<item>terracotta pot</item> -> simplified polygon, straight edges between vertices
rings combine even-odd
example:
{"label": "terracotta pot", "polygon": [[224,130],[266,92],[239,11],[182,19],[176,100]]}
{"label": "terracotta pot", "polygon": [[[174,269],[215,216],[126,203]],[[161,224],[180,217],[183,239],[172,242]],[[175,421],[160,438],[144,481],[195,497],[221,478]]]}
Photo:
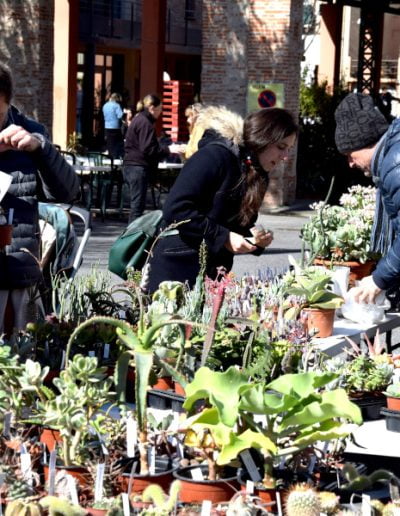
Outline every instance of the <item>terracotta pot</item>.
{"label": "terracotta pot", "polygon": [[[137,494],[141,494],[148,485],[153,484],[157,484],[166,492],[168,492],[171,483],[173,479],[173,473],[174,469],[171,460],[160,457],[161,458],[156,458],[155,474],[141,475],[140,472],[133,475],[133,479],[131,492]],[[123,461],[125,468],[125,472],[119,478],[119,483],[122,491],[127,492],[128,490],[130,478],[130,469],[131,471],[133,461],[138,459],[127,459]]]}
{"label": "terracotta pot", "polygon": [[349,288],[354,286],[356,281],[358,281],[367,276],[369,276],[374,269],[376,264],[376,262],[372,260],[368,261],[364,264],[356,261],[336,261],[326,260],[317,258],[313,261],[315,265],[323,265],[329,269],[335,266],[345,266],[350,268],[349,281]]}
{"label": "terracotta pot", "polygon": [[305,323],[309,333],[312,331],[319,330],[312,336],[322,338],[328,337],[332,335],[333,331],[335,313],[335,309],[322,309],[304,308],[302,311],[302,315],[306,314],[306,319]]}
{"label": "terracotta pot", "polygon": [[182,503],[200,503],[204,500],[209,500],[213,503],[217,503],[229,501],[238,489],[239,487],[236,476],[236,472],[232,472],[232,476],[215,481],[203,480],[194,480],[191,475],[191,471],[197,468],[201,468],[205,477],[208,472],[208,466],[202,465],[200,466],[192,466],[176,470],[173,475],[177,479],[181,482],[181,489],[179,498]]}
{"label": "terracotta pot", "polygon": [[181,384],[177,383],[179,382],[174,382],[174,389],[175,393],[180,395],[182,396],[186,396],[185,390],[184,389]]}
{"label": "terracotta pot", "polygon": [[[60,464],[56,464],[56,471],[60,471],[62,470],[76,479],[78,485],[83,488],[90,486],[92,482],[92,477],[87,468],[80,466],[65,466]],[[49,472],[49,468],[48,464],[43,464],[43,470],[45,482],[49,481],[48,480]]]}
{"label": "terracotta pot", "polygon": [[390,410],[396,411],[400,411],[400,398],[396,397],[387,396],[386,398],[387,408]]}
{"label": "terracotta pot", "polygon": [[51,429],[53,428],[44,427],[41,431],[40,438],[40,442],[45,444],[49,452],[53,451],[56,446],[56,442],[61,443],[62,441],[59,430]]}
{"label": "terracotta pot", "polygon": [[108,510],[106,509],[99,509],[87,507],[85,509],[87,513],[87,515],[96,516],[103,516],[107,514]]}
{"label": "terracotta pot", "polygon": [[152,386],[152,389],[165,390],[165,391],[170,390],[174,390],[174,382],[172,378],[170,377],[162,377],[158,378],[156,383]]}
{"label": "terracotta pot", "polygon": [[4,248],[6,246],[11,244],[12,238],[13,226],[11,225],[1,225],[0,228],[0,248]]}

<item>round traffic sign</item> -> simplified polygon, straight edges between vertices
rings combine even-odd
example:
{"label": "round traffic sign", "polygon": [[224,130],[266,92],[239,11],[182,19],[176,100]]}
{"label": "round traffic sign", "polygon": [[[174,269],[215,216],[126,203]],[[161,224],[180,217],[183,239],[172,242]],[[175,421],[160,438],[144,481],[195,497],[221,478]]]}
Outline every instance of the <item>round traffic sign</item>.
{"label": "round traffic sign", "polygon": [[275,107],[276,103],[276,95],[272,90],[266,89],[259,93],[258,98],[258,103],[261,108]]}

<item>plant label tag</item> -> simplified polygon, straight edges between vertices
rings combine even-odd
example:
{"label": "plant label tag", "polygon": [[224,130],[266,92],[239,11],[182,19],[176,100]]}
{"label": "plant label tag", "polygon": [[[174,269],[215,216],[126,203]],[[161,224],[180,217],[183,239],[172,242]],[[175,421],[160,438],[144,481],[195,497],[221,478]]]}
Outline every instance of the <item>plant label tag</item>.
{"label": "plant label tag", "polygon": [[137,424],[135,420],[134,420],[132,416],[129,416],[126,421],[126,425],[127,447],[127,458],[131,458],[135,456],[135,447],[137,440]]}
{"label": "plant label tag", "polygon": [[10,436],[10,429],[11,425],[12,413],[11,412],[7,412],[4,416],[3,429],[3,435],[7,438],[11,437]]}
{"label": "plant label tag", "polygon": [[156,466],[155,456],[156,457],[155,451],[155,447],[153,446],[151,446],[148,451],[149,457],[149,470],[151,475],[154,475],[156,471],[155,472]]}
{"label": "plant label tag", "polygon": [[71,500],[71,503],[75,505],[79,505],[78,495],[77,491],[75,478],[68,474],[66,474],[67,482],[67,484]]}
{"label": "plant label tag", "polygon": [[124,516],[130,516],[130,506],[129,497],[127,493],[121,493],[122,502],[123,506],[123,510]]}
{"label": "plant label tag", "polygon": [[316,455],[314,453],[311,457],[309,464],[308,471],[309,474],[311,475],[313,473],[317,459]]}
{"label": "plant label tag", "polygon": [[276,500],[277,506],[278,516],[283,516],[282,507],[281,497],[279,491],[276,491]]}
{"label": "plant label tag", "polygon": [[66,356],[65,350],[62,350],[62,354],[60,366],[60,370],[63,370],[65,368],[65,364]]}
{"label": "plant label tag", "polygon": [[183,459],[184,457],[184,447],[182,443],[178,439],[177,441],[177,453],[179,458]]}
{"label": "plant label tag", "polygon": [[250,494],[253,494],[254,492],[254,482],[250,480],[247,480],[246,483],[246,492]]}
{"label": "plant label tag", "polygon": [[103,352],[103,357],[104,359],[108,359],[110,355],[110,345],[109,343],[105,343],[104,345]]}
{"label": "plant label tag", "polygon": [[201,512],[201,516],[210,516],[211,513],[212,503],[210,500],[203,500],[202,505]]}
{"label": "plant label tag", "polygon": [[371,511],[371,498],[370,496],[366,494],[362,494],[361,499],[362,497],[361,506],[361,512],[362,516],[371,516],[372,512]]}
{"label": "plant label tag", "polygon": [[89,352],[88,350],[88,356],[91,357],[95,357],[95,352],[94,350],[90,350]]}
{"label": "plant label tag", "polygon": [[105,464],[103,463],[98,463],[96,469],[95,491],[94,496],[94,500],[95,502],[99,502],[103,497],[103,490],[104,478]]}
{"label": "plant label tag", "polygon": [[11,184],[12,180],[12,176],[2,171],[0,171],[0,201],[1,201],[7,192]]}
{"label": "plant label tag", "polygon": [[191,470],[191,475],[193,480],[200,480],[200,481],[204,480],[204,476],[201,468],[199,467],[197,467]]}
{"label": "plant label tag", "polygon": [[21,445],[21,452],[20,456],[21,470],[23,478],[27,481],[27,482],[31,487],[33,484],[32,472],[31,465],[31,458],[30,454],[26,451],[25,445]]}
{"label": "plant label tag", "polygon": [[55,486],[56,466],[57,451],[56,449],[50,452],[49,463],[48,491],[49,496],[50,495],[54,495]]}
{"label": "plant label tag", "polygon": [[262,480],[262,478],[256,464],[255,463],[249,451],[250,450],[244,450],[239,454],[249,475],[251,480],[254,482],[258,482]]}

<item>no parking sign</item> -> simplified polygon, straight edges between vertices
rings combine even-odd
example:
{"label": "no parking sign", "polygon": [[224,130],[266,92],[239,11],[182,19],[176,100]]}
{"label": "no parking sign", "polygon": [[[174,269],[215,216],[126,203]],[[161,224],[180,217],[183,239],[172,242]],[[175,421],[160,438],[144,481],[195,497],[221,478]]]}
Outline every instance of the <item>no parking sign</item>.
{"label": "no parking sign", "polygon": [[247,111],[250,112],[261,108],[274,107],[284,107],[284,85],[281,83],[249,83],[248,87],[247,102]]}

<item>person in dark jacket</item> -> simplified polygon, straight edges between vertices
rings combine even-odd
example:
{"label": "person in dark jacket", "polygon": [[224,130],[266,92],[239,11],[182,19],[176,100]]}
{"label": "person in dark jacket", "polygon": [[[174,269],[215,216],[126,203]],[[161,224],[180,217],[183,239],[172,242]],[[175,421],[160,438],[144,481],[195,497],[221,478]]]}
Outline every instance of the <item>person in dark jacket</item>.
{"label": "person in dark jacket", "polygon": [[13,308],[13,325],[6,321],[12,328],[24,329],[28,318],[27,311],[30,291],[41,279],[41,271],[38,263],[39,245],[38,195],[50,201],[71,202],[76,198],[79,192],[79,180],[73,168],[68,164],[49,140],[44,126],[22,114],[17,108],[10,104],[13,92],[12,76],[9,68],[0,62],[0,170],[12,176],[12,182],[0,204],[8,221],[12,218],[13,231],[11,244],[0,251],[0,333],[4,331],[4,317],[7,304]]}
{"label": "person in dark jacket", "polygon": [[362,279],[359,285],[353,289],[354,299],[359,302],[374,303],[378,295],[382,292],[399,285],[400,281],[400,119],[394,120],[390,126],[384,116],[374,104],[372,97],[358,93],[351,93],[342,100],[335,112],[336,125],[335,138],[337,149],[347,157],[350,167],[361,169],[367,177],[371,177],[377,188],[376,205],[374,221],[371,238],[371,250],[383,254],[371,276]]}
{"label": "person in dark jacket", "polygon": [[137,105],[137,114],[131,122],[127,130],[125,138],[125,151],[123,165],[123,173],[124,179],[129,186],[130,194],[130,208],[129,223],[143,214],[145,207],[147,187],[152,174],[156,174],[159,161],[168,155],[169,151],[168,147],[162,147],[158,141],[155,129],[155,123],[162,111],[162,104],[160,99],[152,93],[144,97],[143,101],[139,101]]}
{"label": "person in dark jacket", "polygon": [[292,114],[286,110],[277,108],[262,109],[248,115],[244,121],[240,116],[223,107],[209,106],[200,113],[198,121],[206,129],[198,150],[185,164],[170,192],[164,205],[163,216],[166,226],[174,222],[189,221],[180,225],[174,233],[158,240],[150,263],[148,289],[149,293],[154,292],[162,281],[171,280],[183,282],[193,287],[200,269],[199,258],[200,245],[205,242],[207,250],[207,275],[212,278],[216,277],[219,267],[224,267],[228,271],[232,268],[234,254],[258,253],[271,243],[273,236],[271,232],[254,226],[268,185],[268,174],[280,163],[286,159],[296,140],[298,128]]}

